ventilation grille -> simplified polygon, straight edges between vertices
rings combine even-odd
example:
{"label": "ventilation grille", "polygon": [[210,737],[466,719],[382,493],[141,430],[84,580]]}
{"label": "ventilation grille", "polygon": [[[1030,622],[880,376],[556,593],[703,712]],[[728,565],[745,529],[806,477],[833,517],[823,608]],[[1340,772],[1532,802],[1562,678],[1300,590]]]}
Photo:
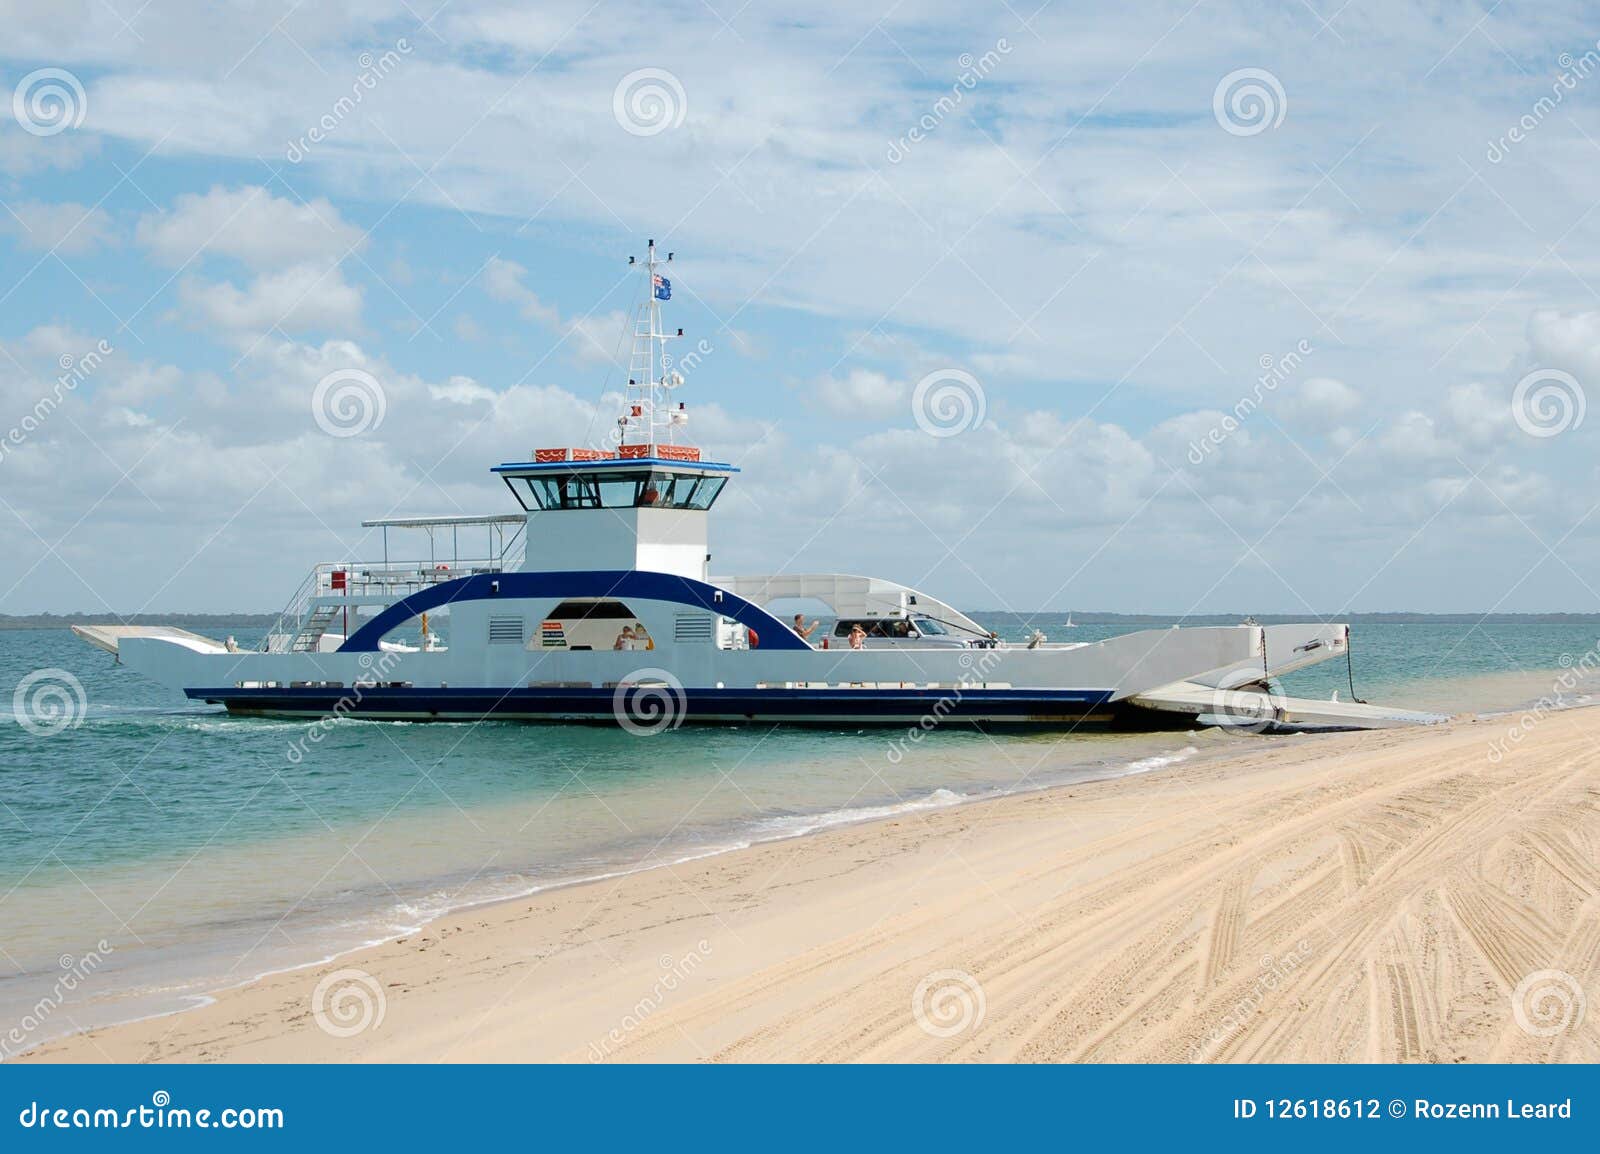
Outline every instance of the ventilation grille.
{"label": "ventilation grille", "polygon": [[712,618],[710,614],[697,613],[677,614],[675,618],[674,638],[675,642],[709,642],[712,637]]}
{"label": "ventilation grille", "polygon": [[488,628],[488,640],[490,644],[523,644],[525,624],[523,617],[497,616],[490,616]]}

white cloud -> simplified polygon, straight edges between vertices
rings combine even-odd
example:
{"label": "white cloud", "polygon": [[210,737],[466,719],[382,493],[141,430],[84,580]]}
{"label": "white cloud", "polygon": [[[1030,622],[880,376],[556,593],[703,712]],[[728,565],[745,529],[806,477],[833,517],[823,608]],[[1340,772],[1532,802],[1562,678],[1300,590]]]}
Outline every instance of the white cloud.
{"label": "white cloud", "polygon": [[180,282],[180,299],[185,319],[216,326],[236,338],[248,339],[276,328],[288,333],[349,331],[360,325],[362,290],[346,282],[339,270],[302,265],[255,277],[243,290],[228,282],[212,283],[189,277]]}
{"label": "white cloud", "polygon": [[[171,364],[131,360],[95,381],[106,422],[121,408],[156,426],[116,421],[106,447],[125,463],[185,419],[138,476],[160,501],[184,488],[225,505],[251,496],[235,460],[340,482],[331,521],[374,493],[436,511],[495,499],[484,463],[609,425],[570,364],[609,359],[628,318],[572,267],[634,231],[670,228],[685,265],[674,305],[720,349],[695,381],[726,401],[696,408],[693,431],[749,466],[722,512],[720,549],[767,569],[838,513],[812,550],[819,565],[870,564],[911,580],[943,563],[952,596],[1008,581],[1013,603],[1044,596],[1081,564],[1107,565],[1095,602],[1144,608],[1217,578],[1227,598],[1260,560],[1241,546],[1289,515],[1260,549],[1297,589],[1334,598],[1370,574],[1453,496],[1418,546],[1492,604],[1525,533],[1458,565],[1461,515],[1500,508],[1487,485],[1527,518],[1558,519],[1589,486],[1594,424],[1538,441],[1508,422],[1511,386],[1530,367],[1557,367],[1600,389],[1600,320],[1585,284],[1600,283],[1600,227],[1583,174],[1593,148],[1575,125],[1553,117],[1503,163],[1485,166],[1481,152],[1541,94],[1556,53],[1594,38],[1562,9],[1495,17],[1406,3],[1314,21],[1288,18],[1266,31],[1249,5],[1215,0],[1162,42],[1123,9],[1043,9],[1028,25],[942,0],[889,13],[873,35],[855,6],[822,0],[801,27],[781,11],[683,12],[665,24],[562,0],[531,15],[508,3],[456,2],[402,67],[301,164],[263,175],[352,82],[357,46],[378,47],[368,12],[276,12],[178,3],[147,10],[134,38],[100,5],[66,25],[24,7],[7,28],[17,52],[69,65],[91,80],[84,129],[41,140],[0,124],[0,171],[40,179],[6,201],[47,203],[69,167],[76,202],[120,186],[118,206],[142,203],[110,164],[90,165],[103,133],[138,190],[189,189],[135,229],[159,270],[83,252],[84,282],[150,292],[193,256],[148,320],[171,316],[252,351],[237,365],[186,350]],[[349,364],[378,374],[390,402],[381,435],[332,446],[309,424],[309,392],[323,373]],[[954,439],[926,439],[906,421],[906,382],[952,363],[977,373],[991,402],[985,427]],[[1283,127],[1248,140],[1225,134],[1209,115],[1215,80],[1267,49],[1291,99]],[[682,128],[642,140],[615,123],[611,96],[620,77],[646,64],[672,70],[689,97]],[[1198,466],[1186,447],[1230,412],[1271,354],[1313,342],[1315,377],[1288,381]],[[897,165],[884,156],[972,54],[1003,34],[1015,51]],[[66,323],[21,360],[108,323],[103,307],[47,268],[14,299]],[[21,499],[72,522],[100,494],[49,483],[73,461],[64,440]],[[562,341],[536,341],[450,294],[491,251],[479,288]],[[744,348],[723,323],[771,353],[767,387],[726,384],[720,350]],[[334,264],[361,236],[357,215],[381,224],[383,287],[356,261]],[[454,317],[454,340],[347,339],[371,312],[373,332],[416,334],[416,317]],[[154,519],[143,498],[118,492],[106,514]],[[49,380],[48,364],[6,385],[8,401]],[[239,526],[270,526],[284,512],[250,507]],[[1529,67],[1507,71],[1501,47]]]}
{"label": "white cloud", "polygon": [[35,201],[22,201],[10,205],[10,213],[0,217],[0,226],[9,226],[9,230],[26,248],[69,254],[82,253],[113,240],[111,217],[102,209],[71,202],[50,203]]}
{"label": "white cloud", "polygon": [[1587,390],[1600,402],[1600,310],[1566,313],[1542,308],[1531,315],[1528,325],[1529,352],[1532,363],[1528,367],[1554,368],[1572,373]]}
{"label": "white cloud", "polygon": [[484,290],[492,299],[515,304],[524,316],[553,327],[559,324],[559,315],[556,309],[543,303],[536,294],[524,284],[527,269],[517,263],[497,256],[486,261],[482,275]]}
{"label": "white cloud", "polygon": [[[174,315],[186,325],[212,330],[230,343],[249,346],[274,329],[291,334],[352,332],[361,326],[363,290],[346,278],[343,259],[366,243],[361,229],[347,222],[332,204],[322,197],[303,202],[275,195],[262,186],[213,187],[204,194],[181,194],[169,210],[149,212],[138,221],[135,239],[161,261],[187,271],[177,284],[179,306]],[[252,274],[242,287],[231,280],[214,281],[195,271],[217,256],[237,261]]]}
{"label": "white cloud", "polygon": [[823,377],[807,389],[807,397],[830,414],[855,420],[880,420],[897,417],[910,419],[910,387],[905,382],[893,380],[884,373],[864,368],[854,368],[842,377],[831,375]]}
{"label": "white cloud", "polygon": [[556,307],[547,304],[523,282],[528,270],[516,262],[494,256],[485,265],[481,277],[485,292],[493,299],[514,304],[522,315],[562,334],[567,352],[583,363],[608,363],[624,368],[629,354],[627,318],[620,310],[599,314],[591,313],[564,320]]}
{"label": "white cloud", "polygon": [[100,153],[101,139],[89,134],[66,133],[46,138],[22,131],[13,124],[10,101],[5,101],[0,107],[0,171],[16,176],[24,176],[47,170],[69,171],[77,168]]}
{"label": "white cloud", "polygon": [[1308,424],[1327,423],[1341,424],[1354,416],[1361,410],[1363,403],[1360,393],[1342,381],[1325,377],[1312,377],[1297,386],[1292,385],[1286,390],[1286,408],[1295,418]]}
{"label": "white cloud", "polygon": [[139,220],[135,238],[163,262],[178,266],[208,255],[234,258],[253,270],[276,270],[302,264],[332,265],[365,243],[361,229],[345,221],[328,200],[318,197],[304,203],[275,195],[259,185],[230,189],[215,185],[205,194],[180,194],[169,211],[148,213]]}

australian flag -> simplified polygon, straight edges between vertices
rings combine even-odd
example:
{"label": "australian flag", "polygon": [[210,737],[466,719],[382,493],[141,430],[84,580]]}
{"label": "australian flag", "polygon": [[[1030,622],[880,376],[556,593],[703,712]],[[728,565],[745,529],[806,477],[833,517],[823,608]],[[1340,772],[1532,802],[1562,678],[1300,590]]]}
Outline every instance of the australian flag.
{"label": "australian flag", "polygon": [[653,274],[654,295],[657,300],[666,301],[671,299],[671,283],[668,278],[659,274]]}

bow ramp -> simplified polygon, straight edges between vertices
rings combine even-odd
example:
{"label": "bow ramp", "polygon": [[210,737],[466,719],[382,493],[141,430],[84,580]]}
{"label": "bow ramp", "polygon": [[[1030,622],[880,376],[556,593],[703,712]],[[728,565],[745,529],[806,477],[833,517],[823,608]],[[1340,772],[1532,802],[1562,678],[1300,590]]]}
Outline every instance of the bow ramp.
{"label": "bow ramp", "polygon": [[1199,724],[1228,728],[1241,728],[1283,732],[1375,729],[1443,723],[1449,719],[1444,715],[1337,699],[1324,701],[1286,696],[1273,690],[1253,687],[1229,689],[1192,682],[1178,682],[1130,697],[1132,704],[1157,712],[1192,715]]}
{"label": "bow ramp", "polygon": [[1300,732],[1391,728],[1447,722],[1446,715],[1367,703],[1359,700],[1340,701],[1336,692],[1328,701],[1287,696],[1274,687],[1276,678],[1317,663],[1342,656],[1349,661],[1349,631],[1347,625],[1308,626],[1284,625],[1258,627],[1259,660],[1229,666],[1129,694],[1128,703],[1160,713],[1191,715],[1199,724],[1264,732]]}
{"label": "bow ramp", "polygon": [[123,641],[134,638],[145,638],[166,641],[198,653],[207,654],[219,654],[230,652],[225,644],[174,626],[148,625],[75,625],[71,626],[72,632],[81,639],[115,656],[120,656],[119,647]]}

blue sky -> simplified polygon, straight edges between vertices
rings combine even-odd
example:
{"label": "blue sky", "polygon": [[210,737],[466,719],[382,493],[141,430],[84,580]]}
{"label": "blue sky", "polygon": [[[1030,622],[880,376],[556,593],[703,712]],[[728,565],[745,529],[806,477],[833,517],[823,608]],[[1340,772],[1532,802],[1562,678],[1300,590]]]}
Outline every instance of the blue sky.
{"label": "blue sky", "polygon": [[[486,470],[535,446],[591,441],[616,413],[617,339],[640,286],[624,264],[652,235],[677,253],[670,322],[709,348],[684,391],[701,445],[746,470],[713,521],[717,571],[865,571],[906,581],[969,608],[1294,612],[1596,609],[1595,419],[1581,420],[1600,371],[1600,220],[1589,175],[1600,160],[1600,25],[1581,4],[1432,5],[1352,3],[1083,5],[620,3],[363,3],[345,7],[86,2],[8,13],[1,63],[0,195],[0,612],[279,608],[313,562],[373,555],[359,520],[389,514],[505,512],[510,498]],[[382,395],[382,416],[351,436],[329,435],[314,408],[319,381],[356,372]],[[111,349],[65,391],[56,379],[103,343]]]}

